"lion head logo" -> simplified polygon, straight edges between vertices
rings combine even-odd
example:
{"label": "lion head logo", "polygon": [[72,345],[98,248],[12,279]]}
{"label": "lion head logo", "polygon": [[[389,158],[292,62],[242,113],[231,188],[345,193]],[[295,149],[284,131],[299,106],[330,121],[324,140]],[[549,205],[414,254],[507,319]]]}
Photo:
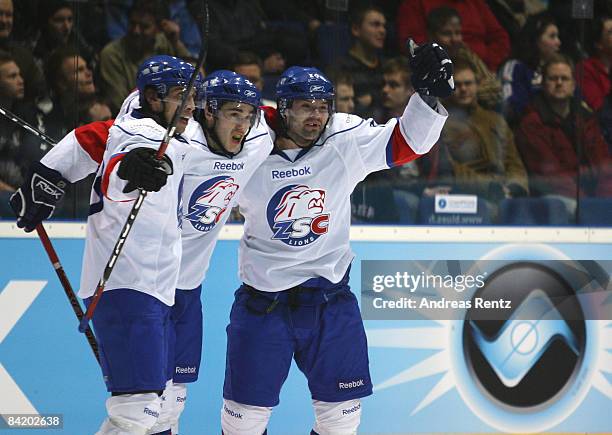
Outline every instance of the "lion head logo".
{"label": "lion head logo", "polygon": [[281,221],[305,217],[314,217],[322,213],[324,208],[325,195],[325,191],[318,189],[311,189],[307,186],[303,185],[298,185],[284,194],[276,208],[275,221]]}

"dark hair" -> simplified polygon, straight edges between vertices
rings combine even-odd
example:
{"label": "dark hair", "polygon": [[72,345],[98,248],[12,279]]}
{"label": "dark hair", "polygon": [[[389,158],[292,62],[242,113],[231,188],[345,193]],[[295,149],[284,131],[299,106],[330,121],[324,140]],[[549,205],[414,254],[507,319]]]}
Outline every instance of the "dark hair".
{"label": "dark hair", "polygon": [[332,82],[336,88],[341,84],[352,86],[354,85],[354,81],[352,75],[347,71],[340,69],[333,69],[327,72],[327,76]]}
{"label": "dark hair", "polygon": [[70,8],[74,13],[74,6],[71,1],[63,0],[46,0],[44,1],[38,2],[37,8],[38,10],[37,15],[39,26],[42,29],[46,27],[48,21],[55,13],[61,9],[66,8]]}
{"label": "dark hair", "polygon": [[556,20],[546,12],[531,16],[527,19],[526,23],[520,33],[520,37],[514,47],[514,53],[513,57],[522,61],[533,70],[537,69],[540,61],[540,56],[536,46],[537,42],[551,24],[557,26]]}
{"label": "dark hair", "polygon": [[571,70],[573,76],[575,79],[575,67],[574,63],[571,58],[561,53],[557,53],[552,56],[546,62],[543,66],[542,71],[542,76],[545,78],[547,74],[549,67],[554,64],[565,64],[569,66]]}
{"label": "dark hair", "polygon": [[252,52],[248,51],[239,51],[235,57],[232,66],[232,70],[238,66],[245,65],[250,65],[257,64],[262,71],[263,69],[263,63],[260,57],[256,54]]}
{"label": "dark hair", "polygon": [[459,71],[465,70],[469,70],[473,72],[478,82],[479,80],[479,75],[478,71],[476,67],[472,62],[465,58],[458,58],[453,60],[453,68],[455,75]]}
{"label": "dark hair", "polygon": [[606,14],[596,17],[589,28],[587,40],[587,47],[589,54],[593,55],[597,55],[598,50],[596,45],[601,41],[605,22],[609,20],[612,20],[612,16]]}
{"label": "dark hair", "polygon": [[72,46],[64,46],[66,47],[61,47],[53,51],[50,55],[45,64],[45,75],[47,83],[53,91],[58,92],[58,84],[62,76],[62,65],[66,58],[70,58],[79,57],[80,55],[76,49]]}
{"label": "dark hair", "polygon": [[169,10],[167,6],[164,1],[158,0],[135,0],[128,12],[128,20],[132,15],[133,13],[137,13],[140,15],[152,15],[157,23],[164,19],[168,19],[170,15]]}
{"label": "dark hair", "polygon": [[9,52],[2,50],[0,50],[0,66],[10,62],[14,62],[16,63],[14,56]]}
{"label": "dark hair", "polygon": [[405,85],[410,86],[410,81],[411,73],[408,60],[404,56],[392,58],[384,62],[382,66],[382,74],[389,74],[400,73],[405,84]]}
{"label": "dark hair", "polygon": [[435,8],[430,11],[426,18],[426,25],[427,31],[431,34],[436,33],[440,28],[444,26],[453,18],[458,18],[461,22],[461,17],[455,8],[450,7],[446,6]]}
{"label": "dark hair", "polygon": [[359,26],[362,24],[365,17],[368,12],[374,11],[379,13],[385,15],[383,10],[378,6],[374,4],[367,4],[358,7],[353,10],[350,15],[349,20],[350,24]]}
{"label": "dark hair", "polygon": [[[110,110],[110,105],[108,101],[97,95],[93,95],[85,98],[83,102],[79,105],[78,112],[78,121],[79,125],[87,124],[94,121],[91,116],[90,112],[89,112],[92,107],[97,104],[106,105]],[[112,111],[111,114],[112,117]]]}

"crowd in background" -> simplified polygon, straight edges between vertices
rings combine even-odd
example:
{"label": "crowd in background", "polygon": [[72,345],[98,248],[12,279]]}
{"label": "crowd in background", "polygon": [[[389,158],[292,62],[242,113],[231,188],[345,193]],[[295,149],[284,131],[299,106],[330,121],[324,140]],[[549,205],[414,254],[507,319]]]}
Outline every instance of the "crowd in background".
{"label": "crowd in background", "polygon": [[[612,0],[371,0],[209,0],[210,16],[209,52],[206,70],[232,69],[246,76],[263,91],[264,105],[274,105],[274,88],[279,74],[290,65],[315,65],[327,73],[336,85],[336,111],[356,114],[380,124],[400,115],[412,93],[406,41],[411,36],[417,43],[436,42],[448,51],[454,62],[456,92],[444,104],[450,115],[439,142],[428,155],[401,167],[371,175],[358,186],[352,196],[353,222],[393,224],[481,223],[522,224],[612,224],[612,97],[610,91],[612,55]],[[164,53],[195,61],[200,49],[203,17],[199,0],[0,0],[0,105],[57,140],[79,125],[112,118],[134,86],[137,66],[148,56]],[[22,182],[31,162],[40,159],[50,146],[4,117],[0,117],[0,217],[12,217],[5,200]],[[477,202],[477,213],[468,220],[435,213],[436,200],[447,194],[470,194]],[[55,215],[60,218],[86,218],[91,178],[74,185]]]}

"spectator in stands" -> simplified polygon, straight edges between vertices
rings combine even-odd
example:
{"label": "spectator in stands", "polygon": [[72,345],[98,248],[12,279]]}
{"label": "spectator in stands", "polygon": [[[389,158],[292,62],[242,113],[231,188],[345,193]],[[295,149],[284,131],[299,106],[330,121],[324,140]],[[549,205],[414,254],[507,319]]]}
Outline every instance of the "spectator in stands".
{"label": "spectator in stands", "polygon": [[410,78],[410,71],[408,61],[405,57],[397,57],[388,60],[383,63],[382,69],[383,75],[382,102],[383,112],[377,121],[380,123],[386,123],[391,117],[400,117],[406,106],[411,95],[415,92],[412,86]]}
{"label": "spectator in stands", "polygon": [[50,137],[62,138],[72,129],[80,124],[79,113],[84,113],[96,96],[96,89],[91,70],[84,59],[71,47],[65,47],[57,50],[50,56],[46,64],[46,76],[52,92],[53,109],[45,117],[45,127]]}
{"label": "spectator in stands", "polygon": [[563,200],[570,214],[575,213],[577,195],[584,196],[612,197],[612,163],[607,145],[604,140],[596,117],[585,103],[576,99],[574,92],[576,87],[573,64],[568,57],[561,55],[553,55],[543,67],[543,92],[535,97],[521,121],[516,133],[517,146],[524,161],[530,178],[530,188],[533,195],[558,197]]}
{"label": "spectator in stands", "polygon": [[[599,113],[600,125],[605,139],[608,144],[609,150],[612,156],[612,88],[608,93],[606,97],[605,101]],[[608,79],[612,82],[612,70],[611,68]]]}
{"label": "spectator in stands", "polygon": [[502,99],[501,84],[494,74],[487,67],[480,57],[464,44],[463,38],[461,18],[456,9],[447,6],[443,6],[431,10],[427,16],[427,23],[428,39],[442,45],[450,55],[453,60],[459,60],[471,63],[477,72],[477,79],[479,83],[478,90],[478,100],[481,105],[488,109],[495,110],[499,109]]}
{"label": "spectator in stands", "polygon": [[[371,174],[363,181],[357,185],[352,196],[352,209],[354,221],[381,223],[398,223],[404,214],[404,222],[414,223],[422,186],[418,192],[411,191],[418,182],[419,168],[416,161],[383,172],[376,172]],[[411,84],[408,60],[404,57],[397,57],[385,61],[382,66],[383,79],[381,109],[377,114],[377,122],[384,123],[393,117],[400,117],[414,91]]]}
{"label": "spectator in stands", "polygon": [[427,15],[434,9],[441,6],[447,6],[455,8],[461,17],[463,38],[467,46],[481,58],[492,72],[496,72],[499,66],[507,57],[510,51],[510,42],[507,33],[499,24],[484,0],[404,0],[399,7],[397,17],[397,30],[400,47],[404,46],[407,37],[413,37],[418,44],[425,42],[427,38],[426,19]]}
{"label": "spectator in stands", "polygon": [[525,196],[528,192],[528,182],[525,168],[515,146],[513,134],[503,117],[495,112],[481,107],[477,101],[478,83],[476,69],[468,62],[456,62],[455,67],[455,93],[447,102],[449,117],[440,137],[441,151],[450,162],[454,180],[453,193],[462,193],[475,194],[488,202],[489,208],[494,213],[497,203],[503,199]]}
{"label": "spectator in stands", "polygon": [[[248,79],[262,92],[264,86],[263,73],[263,66],[262,61],[256,54],[251,52],[242,51],[237,53],[235,61],[231,69],[236,72],[244,76]],[[272,107],[276,107],[276,101],[263,98],[262,101],[262,105]]]}
{"label": "spectator in stands", "polygon": [[169,16],[171,20],[179,25],[180,29],[180,38],[192,57],[197,58],[201,47],[201,31],[198,22],[199,15],[204,11],[201,7],[202,2],[185,0],[167,0],[169,11]]}
{"label": "spectator in stands", "polygon": [[97,96],[93,96],[92,98],[88,98],[85,104],[81,108],[78,115],[78,124],[82,125],[97,121],[106,121],[112,119],[112,113],[108,105],[105,100]]}
{"label": "spectator in stands", "polygon": [[355,9],[351,15],[351,31],[354,41],[347,56],[338,60],[334,67],[351,74],[353,78],[356,103],[356,113],[365,118],[371,117],[380,106],[382,83],[382,61],[380,53],[384,46],[386,31],[386,19],[381,9],[376,6],[369,5]]}
{"label": "spectator in stands", "polygon": [[[39,159],[43,154],[36,137],[26,133],[20,126],[3,116],[0,116],[0,191],[14,191],[23,181],[24,172],[32,161]],[[36,113],[32,104],[24,101],[25,89],[24,82],[14,56],[7,52],[0,52],[0,105],[30,123],[37,126]]]}
{"label": "spectator in stands", "polygon": [[546,8],[546,3],[541,0],[486,0],[489,7],[499,23],[507,31],[512,46],[518,42],[521,30],[525,24],[528,17],[543,12]]}
{"label": "spectator in stands", "polygon": [[210,69],[229,68],[235,61],[238,51],[253,51],[263,60],[263,74],[279,73],[284,70],[286,64],[303,64],[308,54],[308,42],[299,29],[286,28],[280,29],[271,28],[267,23],[268,19],[263,8],[258,0],[210,0],[210,42],[209,59]]}
{"label": "spectator in stands", "polygon": [[540,14],[529,18],[522,32],[519,42],[514,48],[513,59],[507,61],[501,68],[499,73],[502,84],[504,103],[504,113],[511,126],[515,124],[521,116],[528,103],[541,88],[542,84],[542,65],[559,52],[561,45],[558,28],[553,18],[545,14]]}
{"label": "spectator in stands", "polygon": [[593,110],[597,111],[601,108],[607,95],[609,94],[611,87],[609,76],[612,64],[612,16],[600,16],[595,19],[591,28],[592,34],[590,51],[592,55],[580,63],[577,68],[579,85],[585,100]]}
{"label": "spectator in stands", "polygon": [[43,64],[49,56],[56,48],[69,46],[78,51],[81,56],[89,62],[94,61],[94,53],[93,49],[74,25],[74,18],[73,3],[65,0],[46,0],[43,2],[39,3],[38,16],[38,27],[39,31],[34,38],[33,45],[33,54]]}
{"label": "spectator in stands", "polygon": [[135,78],[138,67],[143,60],[155,54],[166,54],[181,57],[189,57],[189,52],[179,38],[180,29],[177,24],[167,19],[168,15],[166,8],[162,7],[156,2],[144,0],[136,0],[130,9],[129,18],[128,33],[124,37],[115,40],[106,45],[100,55],[100,74],[102,88],[111,105],[114,114],[118,111],[124,99],[135,88]]}
{"label": "spectator in stands", "polygon": [[353,114],[355,109],[355,102],[354,98],[355,96],[352,76],[346,73],[338,72],[329,76],[332,81],[333,81],[336,92],[336,112]]}
{"label": "spectator in stands", "polygon": [[14,9],[12,0],[0,0],[0,49],[12,55],[19,68],[22,77],[24,81],[25,91],[25,99],[30,101],[45,94],[45,84],[42,72],[35,62],[32,53],[26,48],[14,42],[11,38],[13,27],[13,17]]}

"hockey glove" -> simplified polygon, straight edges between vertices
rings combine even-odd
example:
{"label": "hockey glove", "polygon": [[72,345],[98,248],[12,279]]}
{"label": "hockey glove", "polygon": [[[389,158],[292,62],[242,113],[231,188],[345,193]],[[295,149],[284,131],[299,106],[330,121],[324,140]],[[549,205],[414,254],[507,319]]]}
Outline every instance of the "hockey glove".
{"label": "hockey glove", "polygon": [[441,98],[445,98],[451,95],[455,88],[453,77],[453,64],[448,54],[445,49],[436,43],[427,43],[421,46],[417,46],[411,38],[407,43],[409,54],[409,63],[412,74],[412,85],[416,92],[423,96],[431,96]]}
{"label": "hockey glove", "polygon": [[36,226],[53,214],[57,203],[65,193],[65,189],[69,182],[57,171],[49,168],[38,161],[31,166],[28,177],[23,185],[11,196],[9,201],[11,206],[17,217],[17,227],[24,228],[26,232],[30,232],[34,230]]}
{"label": "hockey glove", "polygon": [[167,177],[173,173],[173,166],[169,157],[165,155],[160,161],[156,157],[157,150],[150,148],[141,147],[133,149],[126,154],[122,160],[117,171],[117,175],[122,179],[128,181],[122,192],[128,193],[138,188],[150,192],[158,192],[166,183]]}

